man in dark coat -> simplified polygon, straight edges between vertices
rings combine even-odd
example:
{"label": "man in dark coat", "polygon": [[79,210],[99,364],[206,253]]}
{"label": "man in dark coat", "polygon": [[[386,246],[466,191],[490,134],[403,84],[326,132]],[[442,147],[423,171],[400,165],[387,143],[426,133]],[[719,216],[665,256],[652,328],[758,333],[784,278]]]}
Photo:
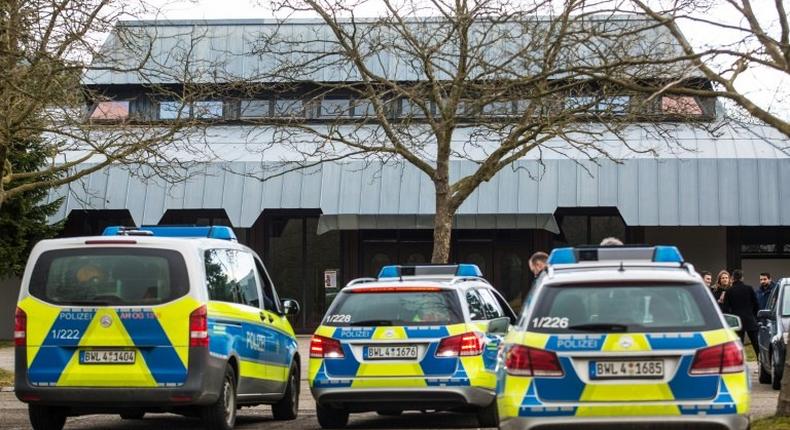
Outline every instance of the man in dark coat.
{"label": "man in dark coat", "polygon": [[745,333],[748,336],[756,353],[759,357],[758,334],[758,327],[756,316],[759,309],[759,305],[757,297],[753,287],[746,285],[743,281],[743,272],[737,269],[732,272],[733,286],[726,291],[724,302],[724,309],[730,313],[738,316],[741,320],[743,329],[737,333],[743,343]]}
{"label": "man in dark coat", "polygon": [[759,309],[767,309],[768,301],[773,291],[776,286],[776,283],[772,281],[770,273],[766,272],[761,273],[759,278],[760,284],[758,288],[755,291],[758,299]]}

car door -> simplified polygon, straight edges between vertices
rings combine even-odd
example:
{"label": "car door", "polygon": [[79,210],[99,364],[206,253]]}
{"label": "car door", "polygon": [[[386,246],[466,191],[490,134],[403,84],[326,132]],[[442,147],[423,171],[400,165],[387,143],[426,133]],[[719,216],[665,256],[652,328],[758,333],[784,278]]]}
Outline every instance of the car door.
{"label": "car door", "polygon": [[[760,357],[758,358],[760,362],[767,366],[770,362],[769,351],[771,340],[775,334],[776,330],[776,322],[771,319],[764,319],[759,321],[758,328],[758,340]],[[771,315],[776,315],[776,306],[779,288],[775,288],[768,300],[767,307],[771,312]]]}
{"label": "car door", "polygon": [[[493,291],[487,288],[481,288],[477,290],[481,298],[484,312],[489,323],[492,320],[499,318],[507,317],[512,320],[505,312],[496,298]],[[504,337],[504,334],[496,333],[491,333],[487,331],[485,335],[486,345],[483,355],[484,363],[486,370],[495,371],[498,349]]]}
{"label": "car door", "polygon": [[[284,385],[287,380],[290,369],[291,361],[295,353],[297,346],[292,326],[284,314],[281,303],[267,270],[258,257],[253,258],[261,289],[261,296],[260,311],[263,323],[266,328],[268,342],[265,361],[270,364],[270,378],[277,383]],[[279,386],[274,389],[278,392],[282,391]]]}

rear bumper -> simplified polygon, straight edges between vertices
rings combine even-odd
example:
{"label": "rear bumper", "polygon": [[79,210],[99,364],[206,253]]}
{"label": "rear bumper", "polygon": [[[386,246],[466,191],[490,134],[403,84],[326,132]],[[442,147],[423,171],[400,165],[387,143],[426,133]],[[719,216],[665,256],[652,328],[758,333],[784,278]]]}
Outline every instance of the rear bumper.
{"label": "rear bumper", "polygon": [[179,407],[197,405],[206,405],[215,402],[219,395],[226,365],[225,360],[210,355],[207,349],[191,349],[189,353],[188,374],[186,382],[182,385],[175,387],[56,387],[33,386],[27,379],[26,356],[25,348],[15,348],[15,395],[21,402],[55,406],[69,407],[82,411],[120,411],[135,408],[158,410],[168,410]]}
{"label": "rear bumper", "polygon": [[373,411],[382,409],[413,410],[438,410],[469,407],[484,407],[489,405],[496,399],[493,391],[481,388],[465,386],[461,387],[400,388],[315,388],[311,389],[313,396],[318,404],[356,412]]}
{"label": "rear bumper", "polygon": [[700,415],[698,416],[669,416],[641,417],[637,416],[617,417],[525,417],[506,419],[502,420],[499,429],[504,430],[523,430],[540,429],[550,430],[554,429],[617,430],[645,429],[656,430],[692,429],[697,430],[747,430],[750,422],[748,416],[740,415]]}

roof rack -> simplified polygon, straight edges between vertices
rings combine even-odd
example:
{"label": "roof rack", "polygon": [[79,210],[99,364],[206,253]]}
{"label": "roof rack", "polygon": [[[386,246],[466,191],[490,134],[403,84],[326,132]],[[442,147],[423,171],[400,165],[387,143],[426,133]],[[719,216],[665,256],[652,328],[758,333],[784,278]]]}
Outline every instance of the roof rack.
{"label": "roof rack", "polygon": [[351,280],[350,282],[346,284],[343,288],[355,285],[365,283],[376,282],[379,280],[375,278],[365,277],[363,278],[359,278]]}
{"label": "roof rack", "polygon": [[236,242],[237,238],[232,228],[227,226],[143,226],[139,227],[113,226],[108,226],[102,233],[103,236],[145,236],[162,237],[185,238],[209,238],[226,240]]}
{"label": "roof rack", "polygon": [[435,265],[432,264],[428,265],[393,265],[383,266],[378,275],[378,279],[387,278],[422,277],[444,277],[448,278],[461,277],[478,277],[482,278],[482,273],[478,266],[474,264]]}

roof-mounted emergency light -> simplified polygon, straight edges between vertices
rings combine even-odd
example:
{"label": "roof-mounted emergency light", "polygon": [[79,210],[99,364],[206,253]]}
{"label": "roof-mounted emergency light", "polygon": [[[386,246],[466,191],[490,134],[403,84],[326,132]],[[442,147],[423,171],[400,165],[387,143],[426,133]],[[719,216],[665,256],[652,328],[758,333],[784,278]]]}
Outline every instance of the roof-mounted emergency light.
{"label": "roof-mounted emergency light", "polygon": [[474,264],[459,264],[455,265],[425,265],[411,266],[391,265],[382,267],[377,278],[400,278],[406,276],[446,276],[469,277],[483,277],[482,273],[478,266]]}
{"label": "roof-mounted emergency light", "polygon": [[106,228],[103,233],[104,236],[146,236],[163,237],[186,238],[209,238],[233,241],[237,241],[236,236],[231,227],[223,226],[141,226],[140,228],[119,226],[111,226]]}
{"label": "roof-mounted emergency light", "polygon": [[548,265],[569,264],[573,264],[588,261],[647,261],[661,263],[683,263],[684,261],[679,249],[675,246],[595,246],[593,247],[571,247],[554,249],[551,253],[548,260]]}

